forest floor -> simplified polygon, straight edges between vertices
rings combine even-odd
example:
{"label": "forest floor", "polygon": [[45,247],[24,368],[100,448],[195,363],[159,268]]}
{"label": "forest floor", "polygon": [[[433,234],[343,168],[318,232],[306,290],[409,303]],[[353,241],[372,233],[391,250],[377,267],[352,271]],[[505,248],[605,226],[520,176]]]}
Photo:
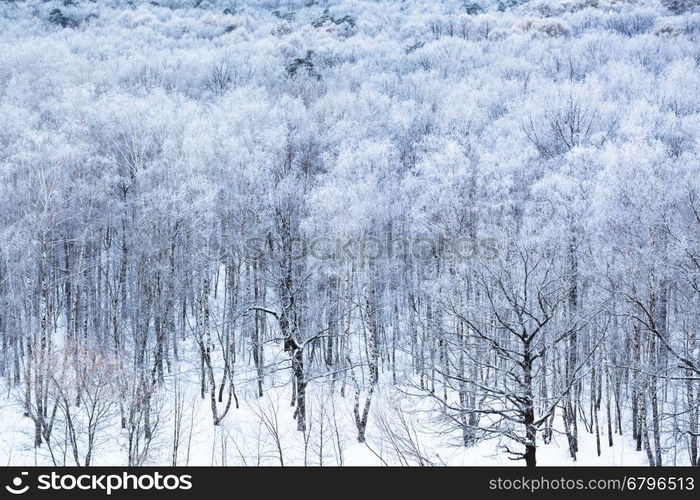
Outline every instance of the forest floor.
{"label": "forest floor", "polygon": [[[316,378],[307,390],[307,429],[305,433],[297,430],[291,401],[290,376],[281,354],[279,360],[270,360],[282,368],[266,376],[264,395],[258,398],[254,371],[238,372],[236,390],[240,407],[233,406],[220,425],[213,426],[209,394],[201,398],[198,372],[195,363],[181,361],[179,375],[170,375],[156,397],[161,406],[149,450],[142,465],[173,465],[175,426],[180,425],[176,465],[327,465],[449,465],[453,466],[478,465],[519,466],[525,462],[511,460],[503,446],[519,449],[502,436],[483,440],[470,447],[460,446],[460,431],[447,423],[427,398],[415,395],[415,389],[391,384],[388,375],[374,396],[368,422],[366,443],[359,443],[353,417],[354,391],[348,380],[343,398],[340,393],[341,381],[337,382],[333,391],[331,382]],[[0,464],[18,466],[29,465],[76,465],[61,433],[57,431],[52,443],[53,459],[45,443],[40,449],[33,446],[33,422],[22,415],[21,388],[9,390],[4,383],[0,402]],[[613,447],[608,446],[604,415],[601,410],[601,455],[597,457],[595,437],[580,423],[580,448],[576,462],[569,456],[567,440],[561,429],[561,418],[556,418],[552,442],[544,445],[540,436],[537,453],[538,465],[591,465],[634,466],[647,464],[645,452],[636,450],[631,436],[613,434]],[[127,432],[119,429],[118,409],[113,409],[109,418],[103,421],[96,435],[93,465],[126,466],[128,441]],[[684,464],[684,456],[675,456],[678,465]],[[672,464],[674,459],[672,450],[667,463]]]}

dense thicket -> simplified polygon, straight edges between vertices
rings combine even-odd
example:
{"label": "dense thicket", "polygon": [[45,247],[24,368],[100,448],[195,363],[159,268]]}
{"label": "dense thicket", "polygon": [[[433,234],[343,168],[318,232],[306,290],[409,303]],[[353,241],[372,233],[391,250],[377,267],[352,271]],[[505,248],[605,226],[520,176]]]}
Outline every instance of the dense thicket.
{"label": "dense thicket", "polygon": [[[398,390],[406,398],[430,399],[434,418],[465,447],[500,435],[505,453],[535,465],[537,447],[561,432],[574,460],[582,439],[596,439],[598,449],[619,440],[633,442],[652,465],[699,462],[700,358],[700,19],[693,2],[574,0],[567,2],[202,1],[110,2],[20,0],[0,3],[0,376],[33,424],[35,446],[68,449],[68,461],[87,465],[106,428],[120,429],[129,464],[147,463],[153,433],[175,416],[161,412],[170,378],[184,363],[210,408],[213,426],[235,417],[240,398],[264,397],[272,374],[286,372],[299,435],[309,433],[306,392],[318,385],[353,400],[358,441],[383,428],[371,420],[378,391]],[[236,390],[242,377],[255,389]]]}

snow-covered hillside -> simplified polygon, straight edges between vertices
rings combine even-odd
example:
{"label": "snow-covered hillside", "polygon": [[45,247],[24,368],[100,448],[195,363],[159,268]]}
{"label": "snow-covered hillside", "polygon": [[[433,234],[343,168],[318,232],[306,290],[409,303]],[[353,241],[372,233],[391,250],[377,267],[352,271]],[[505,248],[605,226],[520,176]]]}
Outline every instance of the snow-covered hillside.
{"label": "snow-covered hillside", "polygon": [[0,0],[0,464],[134,465],[487,465],[697,465],[700,461],[700,8],[696,0],[249,0]]}

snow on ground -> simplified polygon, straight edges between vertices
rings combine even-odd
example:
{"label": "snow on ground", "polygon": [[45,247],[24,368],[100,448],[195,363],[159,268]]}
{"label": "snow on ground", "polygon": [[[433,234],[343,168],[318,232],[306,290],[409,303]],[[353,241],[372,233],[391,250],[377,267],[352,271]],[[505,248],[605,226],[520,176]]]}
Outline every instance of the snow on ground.
{"label": "snow on ground", "polygon": [[[308,429],[307,434],[297,431],[293,414],[288,370],[280,370],[267,377],[265,395],[258,399],[253,373],[239,372],[236,390],[241,406],[231,410],[220,426],[213,426],[209,398],[200,399],[197,371],[182,362],[179,376],[170,375],[162,391],[163,409],[145,465],[173,465],[173,427],[175,423],[175,381],[179,380],[180,394],[184,401],[176,465],[204,466],[215,465],[294,465],[327,466],[436,465],[465,466],[480,465],[515,466],[524,465],[523,461],[513,461],[502,450],[505,443],[518,450],[503,437],[484,440],[468,448],[459,445],[459,431],[445,429],[437,412],[430,410],[427,400],[408,395],[385,382],[375,396],[369,420],[366,443],[358,443],[352,412],[354,400],[352,387],[346,386],[346,397],[340,397],[340,381],[332,393],[330,382],[317,382],[309,386],[307,407]],[[614,447],[607,447],[607,429],[601,427],[601,457],[597,456],[594,437],[590,435],[580,441],[578,460],[574,462],[570,459],[565,434],[556,431],[551,444],[538,443],[538,465],[584,465],[647,466],[645,453],[636,451],[631,437],[614,435]],[[52,465],[52,459],[45,445],[38,449],[33,448],[33,422],[22,416],[21,389],[8,390],[4,385],[0,404],[0,465]],[[119,429],[117,412],[99,435],[93,465],[127,465],[127,436],[120,432],[109,434],[110,429]],[[69,452],[63,454],[60,443],[53,443],[57,465],[75,465]],[[677,462],[682,465],[684,457],[677,457]],[[390,435],[387,427],[396,434]]]}

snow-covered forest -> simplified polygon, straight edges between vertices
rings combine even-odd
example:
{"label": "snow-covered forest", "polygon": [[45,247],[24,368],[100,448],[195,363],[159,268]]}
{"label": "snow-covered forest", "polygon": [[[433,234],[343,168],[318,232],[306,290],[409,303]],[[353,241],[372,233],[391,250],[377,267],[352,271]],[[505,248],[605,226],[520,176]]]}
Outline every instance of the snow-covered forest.
{"label": "snow-covered forest", "polygon": [[0,462],[4,465],[542,465],[551,464],[699,465],[700,399],[700,6],[698,0],[156,0],[0,0]]}

